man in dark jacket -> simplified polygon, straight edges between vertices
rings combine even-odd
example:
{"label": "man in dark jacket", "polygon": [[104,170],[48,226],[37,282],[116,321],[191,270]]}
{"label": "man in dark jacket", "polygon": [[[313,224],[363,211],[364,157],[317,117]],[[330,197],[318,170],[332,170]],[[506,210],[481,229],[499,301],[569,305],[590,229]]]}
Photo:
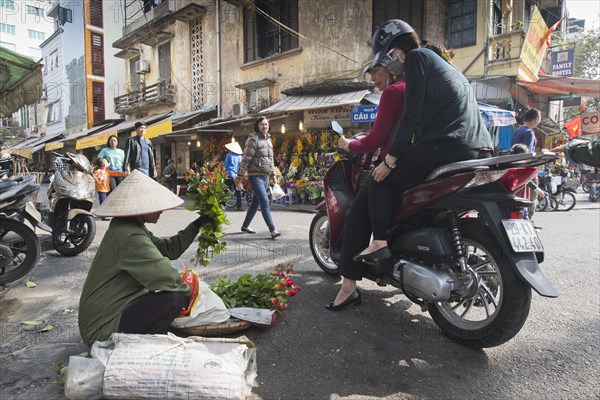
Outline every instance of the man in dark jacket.
{"label": "man in dark jacket", "polygon": [[145,138],[144,136],[146,132],[146,123],[139,121],[135,123],[136,135],[126,139],[124,149],[125,154],[123,168],[129,171],[136,169],[151,177],[156,178],[157,174],[152,144],[150,140]]}

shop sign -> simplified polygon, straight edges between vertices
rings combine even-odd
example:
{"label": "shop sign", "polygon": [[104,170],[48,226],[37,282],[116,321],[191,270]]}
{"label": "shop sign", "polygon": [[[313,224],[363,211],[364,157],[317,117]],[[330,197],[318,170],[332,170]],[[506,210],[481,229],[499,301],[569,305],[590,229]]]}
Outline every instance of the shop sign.
{"label": "shop sign", "polygon": [[600,110],[595,112],[590,112],[581,114],[581,132],[583,135],[588,134],[596,134],[600,133]]}
{"label": "shop sign", "polygon": [[53,142],[47,143],[45,146],[45,151],[47,152],[62,148],[64,147],[64,143],[60,141],[55,141]]}
{"label": "shop sign", "polygon": [[116,135],[119,133],[116,131],[112,131],[96,136],[92,136],[77,140],[76,145],[76,149],[78,150],[93,147],[100,147],[105,146],[108,139],[111,135]]}
{"label": "shop sign", "polygon": [[33,157],[33,147],[23,147],[25,148],[12,149],[11,154],[14,154],[25,158],[32,159]]}
{"label": "shop sign", "polygon": [[[169,120],[147,127],[146,132],[144,136],[145,138],[150,139],[157,137],[161,135],[168,134],[172,132],[172,121],[170,118]],[[136,135],[136,131],[134,130],[131,135],[132,136]]]}
{"label": "shop sign", "polygon": [[374,122],[376,118],[378,110],[378,105],[359,105],[351,107],[351,123],[367,123]]}
{"label": "shop sign", "polygon": [[332,108],[320,109],[313,109],[304,111],[304,124],[306,128],[328,128],[331,121],[335,120],[343,127],[347,128],[351,127],[351,120],[350,115],[351,109],[351,105],[345,105]]}
{"label": "shop sign", "polygon": [[551,75],[556,76],[573,76],[574,72],[574,53],[575,49],[571,47],[571,49],[563,51],[553,51],[551,54]]}

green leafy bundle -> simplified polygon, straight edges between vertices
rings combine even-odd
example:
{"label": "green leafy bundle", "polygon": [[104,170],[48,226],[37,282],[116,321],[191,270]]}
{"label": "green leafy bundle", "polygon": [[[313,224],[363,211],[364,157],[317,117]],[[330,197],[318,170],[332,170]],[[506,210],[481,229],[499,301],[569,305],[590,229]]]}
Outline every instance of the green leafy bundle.
{"label": "green leafy bundle", "polygon": [[[254,277],[249,274],[242,275],[237,281],[233,281],[225,276],[219,278],[215,283],[211,284],[211,288],[223,301],[227,308],[244,307],[259,308],[275,310],[282,313],[286,309],[289,298],[295,296],[301,290],[300,286],[294,284],[292,279],[284,270],[285,266],[278,266],[275,272],[268,274],[260,274]],[[289,272],[292,266],[287,266]]]}
{"label": "green leafy bundle", "polygon": [[203,222],[199,229],[198,247],[193,262],[206,266],[210,263],[210,259],[212,255],[220,255],[226,248],[226,243],[223,239],[223,225],[229,223],[225,215],[223,205],[229,194],[223,173],[217,172],[208,172],[205,168],[198,173],[188,175],[188,189],[187,196],[195,202],[187,207],[188,210],[198,212],[203,218]]}

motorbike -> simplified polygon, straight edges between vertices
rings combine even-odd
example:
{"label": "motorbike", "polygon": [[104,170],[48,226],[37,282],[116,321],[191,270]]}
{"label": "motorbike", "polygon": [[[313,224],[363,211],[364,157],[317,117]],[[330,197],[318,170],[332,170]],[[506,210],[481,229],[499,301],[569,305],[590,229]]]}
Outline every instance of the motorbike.
{"label": "motorbike", "polygon": [[66,153],[66,155],[56,152],[52,152],[56,157],[55,165],[56,169],[51,178],[47,193],[49,207],[41,210],[43,220],[50,228],[53,247],[61,254],[67,256],[74,256],[86,250],[91,244],[95,236],[96,228],[94,216],[90,211],[93,205],[95,193],[95,182],[91,165],[87,157],[81,154]]}
{"label": "motorbike", "polygon": [[[539,265],[544,260],[544,249],[531,221],[523,219],[523,209],[533,203],[514,194],[537,174],[537,166],[554,161],[557,157],[552,153],[535,155],[527,153],[458,162],[443,166],[433,171],[425,181],[395,196],[393,219],[388,235],[388,244],[393,256],[375,265],[364,265],[363,277],[383,286],[390,285],[400,289],[407,298],[420,306],[423,312],[428,311],[433,320],[448,337],[467,346],[478,348],[498,346],[513,338],[523,326],[529,314],[532,288],[540,295],[553,298],[558,297],[558,292],[541,272]],[[331,165],[324,178],[325,200],[316,207],[317,213],[312,221],[309,233],[310,248],[316,262],[325,273],[338,275],[344,217],[361,184],[370,175],[372,154],[351,154]],[[344,132],[338,124],[332,122],[332,128],[340,137]]]}
{"label": "motorbike", "polygon": [[34,268],[40,259],[41,248],[38,236],[31,227],[46,227],[41,220],[41,216],[33,204],[39,190],[39,185],[35,184],[36,176],[27,176],[6,180],[0,180],[0,284],[6,284],[21,278]]}

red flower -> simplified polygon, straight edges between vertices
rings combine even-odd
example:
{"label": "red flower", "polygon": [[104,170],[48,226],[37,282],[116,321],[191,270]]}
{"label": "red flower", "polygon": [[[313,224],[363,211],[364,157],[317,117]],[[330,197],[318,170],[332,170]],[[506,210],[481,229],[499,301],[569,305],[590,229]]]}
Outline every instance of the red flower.
{"label": "red flower", "polygon": [[208,186],[205,184],[201,184],[201,188],[202,190],[206,190]]}
{"label": "red flower", "polygon": [[217,178],[213,178],[212,182],[215,184],[218,183],[218,179]]}
{"label": "red flower", "polygon": [[273,297],[272,299],[271,297],[271,303],[275,305],[279,304],[279,300],[277,298]]}
{"label": "red flower", "polygon": [[277,284],[275,287],[276,290],[281,290],[283,288],[281,284]]}
{"label": "red flower", "polygon": [[207,173],[206,176],[210,178],[211,177],[214,175],[211,173]]}
{"label": "red flower", "polygon": [[296,295],[296,291],[294,290],[290,290],[288,291],[290,296],[293,297]]}
{"label": "red flower", "polygon": [[283,302],[279,304],[279,308],[281,311],[285,310],[286,306],[286,303],[283,303]]}
{"label": "red flower", "polygon": [[295,286],[295,290],[299,292],[300,290],[301,292],[301,287],[297,285]]}
{"label": "red flower", "polygon": [[290,277],[290,279],[287,279],[285,282],[285,286],[291,286],[293,285],[293,281]]}

